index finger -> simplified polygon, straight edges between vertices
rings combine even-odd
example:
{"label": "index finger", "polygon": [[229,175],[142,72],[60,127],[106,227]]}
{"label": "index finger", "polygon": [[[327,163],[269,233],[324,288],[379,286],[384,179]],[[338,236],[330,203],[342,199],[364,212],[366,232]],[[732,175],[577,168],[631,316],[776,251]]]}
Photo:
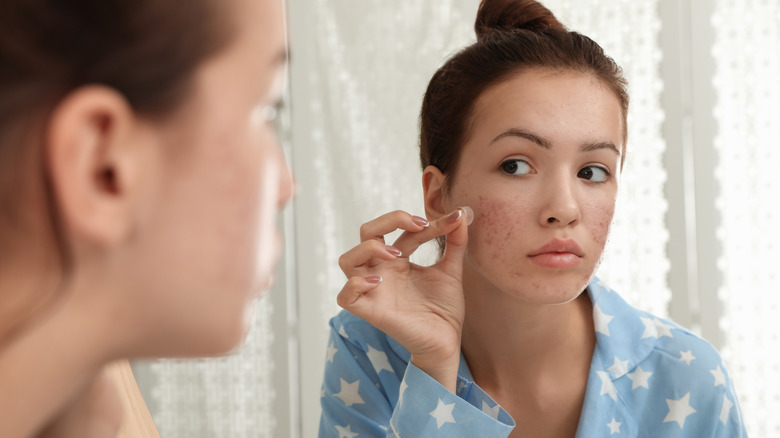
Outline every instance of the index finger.
{"label": "index finger", "polygon": [[415,232],[405,231],[392,245],[402,251],[402,257],[410,257],[422,244],[449,233],[458,228],[461,224],[470,225],[474,217],[473,211],[470,207],[464,206],[455,210],[449,214],[431,222],[429,226],[421,231]]}
{"label": "index finger", "polygon": [[407,232],[418,232],[426,228],[429,224],[427,220],[421,217],[412,215],[402,210],[397,210],[381,216],[363,224],[360,229],[360,238],[361,242],[371,239],[377,239],[398,229],[404,230]]}

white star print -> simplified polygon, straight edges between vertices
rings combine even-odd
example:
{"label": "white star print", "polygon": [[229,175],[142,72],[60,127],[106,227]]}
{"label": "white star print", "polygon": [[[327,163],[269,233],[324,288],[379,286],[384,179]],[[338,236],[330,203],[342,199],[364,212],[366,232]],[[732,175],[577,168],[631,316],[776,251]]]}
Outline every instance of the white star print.
{"label": "white star print", "polygon": [[603,282],[600,278],[596,284],[596,285],[601,287],[605,289],[607,291],[611,291],[612,289],[604,282]]}
{"label": "white star print", "polygon": [[610,435],[617,433],[619,434],[620,432],[620,427],[622,424],[621,422],[617,422],[615,418],[613,417],[611,422],[607,424],[607,428],[608,426],[610,430]]}
{"label": "white star print", "polygon": [[452,413],[455,403],[449,404],[445,404],[439,397],[437,407],[428,414],[437,420],[437,427],[440,429],[444,423],[456,423]]}
{"label": "white star print", "polygon": [[467,384],[465,381],[459,380],[457,386],[456,393],[459,394],[466,388]]}
{"label": "white star print", "polygon": [[597,371],[598,376],[602,379],[602,385],[600,395],[608,394],[615,402],[617,399],[617,391],[608,373],[604,371]]}
{"label": "white star print", "polygon": [[614,358],[614,364],[607,369],[614,374],[613,375],[617,378],[622,376],[628,372],[627,365],[628,367],[628,360],[622,361],[616,356]]}
{"label": "white star print", "polygon": [[340,335],[345,338],[350,338],[344,329],[343,324],[339,329],[338,331],[339,335]]}
{"label": "white star print", "polygon": [[659,318],[654,318],[653,321],[656,327],[659,334],[660,334],[659,338],[665,336],[669,337],[673,337],[673,334],[671,333],[671,329],[674,328],[672,325],[665,324]]}
{"label": "white star print", "polygon": [[652,320],[648,318],[642,317],[641,316],[641,320],[645,328],[644,332],[642,336],[642,339],[653,337],[658,337],[656,327]]}
{"label": "white star print", "polygon": [[715,370],[710,370],[710,372],[714,377],[714,386],[716,387],[720,385],[721,385],[725,386],[726,382],[726,379],[724,374],[719,364]]}
{"label": "white star print", "polygon": [[500,411],[500,407],[497,403],[495,407],[490,407],[483,399],[482,403],[482,407],[481,410],[486,414],[496,420],[498,419],[499,411]]}
{"label": "white star print", "polygon": [[628,376],[632,381],[632,390],[640,387],[644,387],[649,389],[648,381],[653,373],[644,371],[639,364],[633,373],[629,373]]}
{"label": "white star print", "polygon": [[690,405],[690,393],[688,393],[678,400],[665,399],[669,409],[669,413],[666,416],[663,422],[677,422],[681,429],[683,429],[686,418],[697,411]]}
{"label": "white star print", "polygon": [[681,358],[680,356],[680,361],[684,362],[688,365],[690,365],[691,361],[695,360],[696,359],[693,355],[691,350],[686,350],[688,351],[682,351],[680,352]]}
{"label": "white star print", "polygon": [[347,427],[346,428],[336,425],[338,426],[334,426],[339,434],[339,438],[353,438],[358,436],[358,434],[354,432],[351,431],[351,425],[347,425]]}
{"label": "white star print", "polygon": [[640,317],[641,320],[645,328],[645,330],[642,336],[642,339],[653,337],[660,338],[665,336],[669,337],[673,337],[671,330],[673,326],[666,324],[657,318],[652,319],[643,317]]}
{"label": "white star print", "polygon": [[333,363],[335,355],[338,351],[338,350],[335,346],[335,342],[331,342],[331,343],[327,350],[327,361]]}
{"label": "white star print", "polygon": [[389,363],[388,357],[386,353],[380,350],[376,349],[369,345],[367,354],[369,359],[378,375],[382,370],[387,370],[393,373],[393,370]]}
{"label": "white star print", "polygon": [[360,397],[359,392],[359,388],[360,380],[350,383],[343,379],[340,379],[341,385],[341,389],[339,393],[334,394],[334,396],[340,398],[348,406],[355,404],[363,404],[364,400]]}
{"label": "white star print", "polygon": [[408,385],[406,381],[402,381],[400,387],[399,392],[399,396],[398,405],[400,406],[403,402],[403,398],[405,391],[408,387]]}
{"label": "white star print", "polygon": [[608,315],[602,312],[597,303],[593,307],[593,315],[594,321],[596,328],[596,332],[601,333],[610,337],[609,324],[614,318],[614,316]]}
{"label": "white star print", "polygon": [[724,393],[723,403],[719,418],[723,425],[726,425],[729,415],[731,409],[735,404],[729,400],[727,396]]}

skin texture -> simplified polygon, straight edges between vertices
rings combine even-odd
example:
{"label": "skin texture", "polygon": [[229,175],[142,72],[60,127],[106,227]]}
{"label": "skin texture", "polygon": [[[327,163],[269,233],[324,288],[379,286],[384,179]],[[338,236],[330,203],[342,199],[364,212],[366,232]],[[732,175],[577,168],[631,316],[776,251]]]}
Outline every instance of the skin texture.
{"label": "skin texture", "polygon": [[[453,392],[461,349],[477,382],[507,410],[521,426],[512,434],[545,437],[575,436],[595,340],[591,303],[583,291],[598,266],[609,231],[617,195],[622,151],[624,147],[622,113],[617,97],[593,77],[573,71],[524,70],[486,90],[474,104],[471,129],[455,172],[446,176],[431,165],[423,173],[426,214],[431,223],[426,229],[412,223],[410,215],[398,211],[366,223],[361,230],[362,243],[342,256],[342,268],[349,278],[339,297],[339,304],[387,333],[411,351],[414,363]],[[448,243],[442,260],[430,268],[410,264],[406,258],[422,242],[446,234]],[[474,222],[467,228],[464,219],[448,224],[445,217],[460,206],[470,206],[474,212]],[[383,235],[399,227],[407,232],[393,245],[403,250],[400,257],[384,248]],[[383,278],[380,283],[367,281],[371,276]],[[542,249],[551,242],[558,250]],[[564,243],[572,247],[558,254]]]}
{"label": "skin texture", "polygon": [[[4,437],[34,436],[46,429],[46,436],[107,436],[106,429],[118,428],[117,409],[109,409],[117,397],[102,368],[110,361],[127,357],[218,355],[236,348],[246,334],[257,295],[268,289],[281,244],[275,221],[278,211],[292,196],[292,180],[276,139],[273,124],[266,116],[280,97],[286,44],[280,0],[237,0],[220,4],[235,27],[235,36],[225,49],[196,69],[193,91],[179,109],[161,119],[136,114],[121,94],[104,86],[87,86],[74,90],[57,104],[44,124],[45,138],[42,153],[75,267],[64,283],[57,263],[35,263],[38,253],[55,253],[43,221],[32,221],[29,244],[17,247],[20,264],[12,272],[0,266],[0,277],[12,276],[2,292],[35,291],[49,285],[48,291],[30,295],[31,299],[54,298],[18,306],[31,310],[26,321],[4,332],[0,352],[0,434]],[[46,217],[39,170],[31,168],[25,173],[35,195],[22,208],[30,217]]]}

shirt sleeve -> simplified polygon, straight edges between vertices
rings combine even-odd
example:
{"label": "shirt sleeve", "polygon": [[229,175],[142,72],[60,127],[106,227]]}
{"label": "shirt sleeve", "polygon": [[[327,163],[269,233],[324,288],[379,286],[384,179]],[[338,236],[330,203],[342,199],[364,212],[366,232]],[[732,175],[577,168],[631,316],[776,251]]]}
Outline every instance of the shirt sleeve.
{"label": "shirt sleeve", "polygon": [[717,367],[709,371],[713,380],[711,413],[713,420],[717,427],[713,436],[716,438],[747,438],[748,436],[735,389],[731,378],[724,364],[722,362]]}
{"label": "shirt sleeve", "polygon": [[343,326],[337,329],[332,322],[321,397],[322,413],[318,438],[378,438],[382,437],[417,438],[437,437],[460,438],[507,438],[515,423],[506,412],[476,385],[461,378],[458,384],[458,395],[452,393],[417,367],[394,356],[387,360],[375,345],[371,347],[355,333],[346,334]]}
{"label": "shirt sleeve", "polygon": [[515,424],[507,412],[476,385],[459,378],[457,395],[449,391],[437,381],[410,362],[402,381],[399,400],[390,420],[390,429],[386,437],[436,437],[443,436],[456,438],[463,437],[507,438]]}
{"label": "shirt sleeve", "polygon": [[[669,338],[657,354],[644,363],[643,369],[649,378],[645,380],[650,389],[643,408],[634,410],[643,421],[640,430],[649,435],[639,435],[690,438],[747,438],[747,434],[735,389],[721,356],[709,343],[689,333],[675,331],[673,339]],[[631,381],[624,381],[626,395],[646,393],[636,380],[633,386],[627,386]]]}

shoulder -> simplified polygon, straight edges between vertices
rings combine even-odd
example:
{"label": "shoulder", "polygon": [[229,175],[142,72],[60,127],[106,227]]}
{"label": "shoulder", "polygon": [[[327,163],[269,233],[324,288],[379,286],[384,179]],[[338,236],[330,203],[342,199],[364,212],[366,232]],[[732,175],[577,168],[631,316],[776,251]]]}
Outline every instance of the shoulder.
{"label": "shoulder", "polygon": [[719,371],[725,369],[721,356],[712,344],[691,331],[669,320],[635,308],[624,301],[617,292],[596,279],[589,286],[589,292],[594,305],[594,320],[598,334],[596,351],[605,367],[609,369],[615,378],[619,378],[639,365],[644,372],[654,372],[653,379],[665,388],[688,386],[692,384],[714,387],[715,379],[711,371],[718,375]]}
{"label": "shoulder", "polygon": [[663,356],[687,364],[719,363],[721,359],[716,349],[707,341],[688,329],[670,320],[635,308],[623,300],[620,294],[596,278],[587,288],[594,306],[594,320],[597,332],[603,335],[598,338],[598,343],[605,355],[605,359],[612,359],[612,356],[631,356],[630,362],[640,362],[651,356]]}
{"label": "shoulder", "polygon": [[652,353],[645,361],[649,367],[655,368],[659,378],[660,387],[668,391],[672,390],[683,395],[690,392],[694,396],[700,393],[703,400],[721,403],[714,395],[723,396],[731,386],[726,366],[721,355],[711,343],[687,329],[667,319],[653,317],[659,327],[659,337],[655,339],[655,345]]}
{"label": "shoulder", "polygon": [[597,350],[604,368],[600,374],[612,374],[614,383],[622,401],[635,415],[640,429],[661,428],[663,435],[694,431],[702,436],[743,436],[728,434],[740,430],[741,418],[735,393],[723,359],[717,350],[711,343],[684,327],[669,320],[632,307],[610,288],[592,284],[590,294],[600,309],[595,311],[594,320],[601,318],[604,329],[598,337]]}
{"label": "shoulder", "polygon": [[652,320],[658,332],[658,336],[655,340],[654,354],[667,356],[676,362],[695,368],[714,366],[721,363],[722,359],[719,353],[711,343],[686,328],[679,325],[670,320],[652,315],[645,312],[639,312],[647,319]]}
{"label": "shoulder", "polygon": [[[665,335],[655,339],[655,348],[640,365],[649,378],[647,392],[648,400],[655,400],[654,406],[660,409],[658,420],[663,426],[675,431],[679,426],[680,431],[695,432],[697,436],[727,436],[732,437],[743,436],[744,428],[736,394],[725,363],[716,348],[706,340],[686,329],[666,319],[657,318],[658,323],[667,327],[671,336]],[[635,372],[627,376],[631,381],[626,383],[626,390],[634,396],[643,397],[634,388],[639,373]]]}

